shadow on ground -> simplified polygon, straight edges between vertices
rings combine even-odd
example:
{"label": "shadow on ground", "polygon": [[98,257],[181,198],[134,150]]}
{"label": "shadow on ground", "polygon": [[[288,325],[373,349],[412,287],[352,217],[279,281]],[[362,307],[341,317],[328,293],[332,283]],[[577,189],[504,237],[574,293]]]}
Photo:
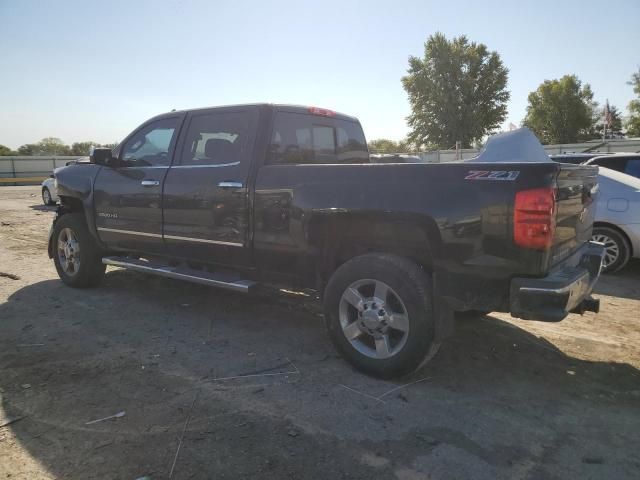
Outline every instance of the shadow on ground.
{"label": "shadow on ground", "polygon": [[[582,361],[566,356],[547,341],[490,316],[460,322],[455,335],[445,343],[437,357],[419,373],[400,382],[383,382],[360,375],[336,356],[326,336],[316,305],[303,298],[263,292],[258,299],[125,271],[109,272],[102,287],[86,291],[67,288],[57,281],[43,281],[20,289],[0,306],[0,390],[5,416],[22,419],[7,427],[18,446],[56,478],[168,478],[173,467],[173,478],[433,478],[633,478],[640,469],[637,453],[640,424],[639,371],[626,364]],[[88,425],[90,421],[125,411],[125,416]],[[21,462],[25,458],[7,458],[8,462]]]}
{"label": "shadow on ground", "polygon": [[55,212],[58,206],[59,205],[51,205],[37,204],[33,204],[35,205],[30,205],[29,208],[33,210],[40,211]]}
{"label": "shadow on ground", "polygon": [[605,295],[621,297],[640,300],[640,266],[640,259],[632,259],[623,270],[611,274],[607,274],[602,276],[595,288],[595,293]]}

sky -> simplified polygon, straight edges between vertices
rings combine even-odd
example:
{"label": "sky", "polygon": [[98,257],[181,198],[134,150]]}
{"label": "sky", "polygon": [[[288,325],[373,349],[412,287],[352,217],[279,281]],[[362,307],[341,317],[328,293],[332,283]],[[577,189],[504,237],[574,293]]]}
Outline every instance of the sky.
{"label": "sky", "polygon": [[13,148],[51,136],[60,138],[66,143],[88,140],[104,143],[117,142],[147,118],[170,110],[240,103],[266,102],[311,105],[332,109],[359,117],[368,138],[402,139],[409,131],[405,120],[411,109],[400,79],[406,74],[409,56],[422,56],[426,39],[438,30],[450,38],[461,34],[498,52],[510,72],[508,87],[511,93],[506,123],[520,124],[526,112],[527,95],[543,81],[572,73],[591,85],[597,101],[618,106],[624,112],[634,93],[626,83],[640,66],[640,0],[578,1],[402,1],[247,1],[165,0],[150,1],[0,0],[0,143]]}

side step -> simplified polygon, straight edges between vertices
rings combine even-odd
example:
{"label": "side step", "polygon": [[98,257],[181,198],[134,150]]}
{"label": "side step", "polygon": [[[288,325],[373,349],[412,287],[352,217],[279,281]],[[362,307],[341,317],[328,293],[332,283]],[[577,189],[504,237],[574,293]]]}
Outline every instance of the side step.
{"label": "side step", "polygon": [[109,256],[102,259],[102,264],[120,267],[140,272],[153,274],[174,279],[183,280],[206,285],[223,288],[239,292],[248,293],[258,284],[253,281],[242,279],[231,274],[223,273],[214,273],[181,267],[176,267],[125,257]]}

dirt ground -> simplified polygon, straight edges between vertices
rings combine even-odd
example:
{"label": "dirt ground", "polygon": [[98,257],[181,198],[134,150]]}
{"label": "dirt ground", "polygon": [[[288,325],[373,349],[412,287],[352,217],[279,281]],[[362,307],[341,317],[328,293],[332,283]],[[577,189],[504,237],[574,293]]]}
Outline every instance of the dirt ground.
{"label": "dirt ground", "polygon": [[[360,479],[557,479],[640,479],[640,262],[634,262],[621,273],[603,277],[598,287],[601,314],[571,315],[558,325],[519,321],[501,313],[457,322],[455,334],[445,342],[436,358],[413,377],[399,382],[380,381],[358,374],[336,355],[326,336],[316,303],[303,296],[264,293],[253,297],[110,268],[101,287],[89,290],[76,290],[63,286],[46,254],[46,237],[54,210],[40,206],[39,187],[1,187],[0,194],[0,425],[14,421],[0,428],[0,479],[124,479],[285,478]],[[122,412],[117,418],[87,424]]]}

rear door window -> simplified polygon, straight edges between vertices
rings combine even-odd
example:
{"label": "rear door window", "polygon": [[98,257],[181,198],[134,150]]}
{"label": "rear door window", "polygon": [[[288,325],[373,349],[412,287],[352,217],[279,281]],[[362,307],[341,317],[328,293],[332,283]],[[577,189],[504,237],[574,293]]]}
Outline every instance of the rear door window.
{"label": "rear door window", "polygon": [[345,120],[298,113],[282,112],[276,112],[268,160],[268,164],[323,164],[346,163],[369,163],[369,158],[366,143],[361,127],[357,122]]}
{"label": "rear door window", "polygon": [[217,112],[194,114],[189,120],[180,158],[180,165],[186,166],[225,165],[237,164],[246,156],[249,145],[249,135],[252,130],[252,124],[254,117],[249,111],[244,112]]}
{"label": "rear door window", "polygon": [[315,163],[336,163],[336,151],[335,130],[333,127],[327,126],[313,125],[312,127],[313,151]]}

